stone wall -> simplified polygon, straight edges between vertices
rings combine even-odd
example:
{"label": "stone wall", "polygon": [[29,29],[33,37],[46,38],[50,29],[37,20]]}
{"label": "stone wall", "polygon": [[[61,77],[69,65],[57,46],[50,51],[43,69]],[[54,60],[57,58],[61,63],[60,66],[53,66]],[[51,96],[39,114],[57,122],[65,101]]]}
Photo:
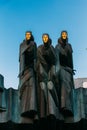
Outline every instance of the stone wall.
{"label": "stone wall", "polygon": [[[11,88],[8,89],[4,88],[4,80],[2,75],[0,75],[0,123],[4,123],[10,121],[14,122],[15,123],[21,123],[20,110],[20,105],[19,94],[18,90]],[[80,79],[78,80],[77,78],[75,81],[75,87],[76,85],[75,89],[73,91],[73,106],[74,116],[74,120],[70,122],[69,121],[70,119],[67,120],[69,124],[70,123],[74,123],[78,122],[82,119],[87,119],[87,88],[85,88],[81,87],[81,82],[82,83]],[[77,85],[79,84],[80,87],[76,86]]]}

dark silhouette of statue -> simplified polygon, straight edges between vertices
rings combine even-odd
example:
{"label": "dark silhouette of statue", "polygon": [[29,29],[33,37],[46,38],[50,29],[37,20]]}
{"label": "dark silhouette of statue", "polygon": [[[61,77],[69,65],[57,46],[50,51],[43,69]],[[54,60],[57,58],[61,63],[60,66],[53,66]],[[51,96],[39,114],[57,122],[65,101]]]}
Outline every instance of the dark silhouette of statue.
{"label": "dark silhouette of statue", "polygon": [[20,96],[21,112],[21,116],[24,117],[31,118],[35,118],[35,116],[37,113],[37,103],[36,86],[36,58],[37,46],[35,42],[34,43],[34,38],[31,31],[27,31],[25,35],[25,40],[22,40],[24,41],[20,44],[20,48],[19,61],[20,62],[19,69],[20,69],[19,76],[19,86]]}
{"label": "dark silhouette of statue", "polygon": [[37,69],[38,81],[38,85],[39,99],[38,97],[39,104],[40,118],[52,117],[56,117],[57,119],[58,115],[58,99],[55,86],[55,73],[56,57],[55,50],[53,46],[52,47],[52,42],[48,34],[43,34],[42,37],[43,44],[38,47],[37,52]]}
{"label": "dark silhouette of statue", "polygon": [[56,68],[57,72],[58,84],[58,92],[59,102],[60,110],[64,117],[71,116],[73,116],[73,103],[72,90],[74,86],[73,79],[73,63],[72,52],[73,52],[71,44],[68,43],[68,35],[66,31],[62,31],[61,34],[60,38],[58,39],[58,43],[55,48],[57,56],[57,61]]}

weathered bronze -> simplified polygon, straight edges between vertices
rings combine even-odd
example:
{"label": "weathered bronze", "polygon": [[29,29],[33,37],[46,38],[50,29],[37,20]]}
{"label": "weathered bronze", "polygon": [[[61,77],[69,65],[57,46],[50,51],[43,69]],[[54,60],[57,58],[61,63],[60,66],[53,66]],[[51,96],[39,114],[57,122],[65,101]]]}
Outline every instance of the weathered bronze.
{"label": "weathered bronze", "polygon": [[[77,128],[79,122],[79,128],[83,129],[82,126],[86,129],[87,125],[87,87],[86,89],[87,83],[87,78],[79,78],[75,80],[75,86],[74,88],[73,73],[74,75],[73,68],[73,63],[72,48],[71,44],[68,43],[68,35],[66,31],[62,31],[61,34],[60,38],[58,39],[58,43],[55,48],[52,46],[52,42],[48,34],[43,34],[42,36],[43,44],[38,47],[38,49],[31,32],[27,31],[25,36],[25,40],[21,43],[20,47],[19,62],[19,88],[16,90],[12,88],[8,89],[4,88],[4,78],[0,73],[0,129],[5,125],[7,125],[3,128],[14,129],[21,129],[20,125],[17,124],[19,123],[23,123],[24,129],[28,129],[26,124],[27,122],[30,127],[29,129],[32,129],[30,123],[34,123],[33,127],[35,130],[36,126],[36,125],[41,129],[46,129],[48,126],[48,129],[52,130],[59,129],[63,130],[65,127],[69,130],[71,126],[71,129],[76,127]],[[64,123],[72,123],[72,124],[66,124]],[[38,120],[33,120],[35,119],[40,119]],[[16,127],[14,126],[17,125]]]}
{"label": "weathered bronze", "polygon": [[56,57],[54,47],[52,46],[52,42],[48,34],[43,34],[42,36],[43,44],[38,47],[37,52],[37,69],[38,81],[38,85],[39,89],[38,87],[39,94],[38,94],[39,96],[38,97],[40,114],[40,118],[44,118],[52,116],[57,117],[58,117],[58,99],[55,86],[55,73]]}
{"label": "weathered bronze", "polygon": [[56,74],[57,72],[58,84],[58,88],[59,86],[58,91],[59,103],[60,111],[63,115],[65,117],[69,116],[73,116],[73,100],[72,91],[74,87],[73,78],[73,61],[72,54],[73,50],[72,49],[71,44],[68,43],[68,35],[66,31],[62,31],[61,34],[60,38],[58,39],[58,43],[55,48],[55,49],[57,56],[57,62],[56,66],[57,70]]}
{"label": "weathered bronze", "polygon": [[36,83],[36,56],[37,46],[35,42],[34,43],[34,38],[32,34],[32,32],[28,31],[27,31],[25,35],[25,40],[21,43],[20,47],[19,62],[20,63],[19,70],[20,68],[19,77],[19,85],[20,97],[21,111],[21,115],[22,117],[31,118],[35,118],[35,116],[37,113],[37,101],[36,86],[37,88]]}

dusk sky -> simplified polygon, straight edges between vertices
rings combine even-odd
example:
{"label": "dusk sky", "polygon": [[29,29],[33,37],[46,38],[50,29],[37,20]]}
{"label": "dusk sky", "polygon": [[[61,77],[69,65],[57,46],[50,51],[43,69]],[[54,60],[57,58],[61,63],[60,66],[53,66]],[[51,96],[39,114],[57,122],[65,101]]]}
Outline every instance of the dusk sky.
{"label": "dusk sky", "polygon": [[25,31],[30,30],[31,30],[34,36],[37,46],[41,44],[42,44],[42,34],[44,33],[48,33],[52,39],[52,43],[54,47],[57,43],[57,40],[60,36],[61,31],[63,30],[67,30],[69,39],[69,43],[72,45],[73,51],[73,58],[74,68],[76,71],[74,78],[87,78],[87,0],[0,0],[0,72],[4,77],[4,83],[6,88],[12,87],[14,88],[18,88],[19,78],[18,80],[19,68],[19,48],[20,44],[23,40],[25,37]]}

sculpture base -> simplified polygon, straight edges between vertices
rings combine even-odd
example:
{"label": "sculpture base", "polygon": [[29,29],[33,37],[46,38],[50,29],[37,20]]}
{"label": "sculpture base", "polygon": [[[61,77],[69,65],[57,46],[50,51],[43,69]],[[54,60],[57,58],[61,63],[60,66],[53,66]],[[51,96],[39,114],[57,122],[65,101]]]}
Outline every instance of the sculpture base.
{"label": "sculpture base", "polygon": [[35,110],[29,110],[31,111],[27,111],[21,114],[22,117],[33,118],[34,118],[37,113]]}

